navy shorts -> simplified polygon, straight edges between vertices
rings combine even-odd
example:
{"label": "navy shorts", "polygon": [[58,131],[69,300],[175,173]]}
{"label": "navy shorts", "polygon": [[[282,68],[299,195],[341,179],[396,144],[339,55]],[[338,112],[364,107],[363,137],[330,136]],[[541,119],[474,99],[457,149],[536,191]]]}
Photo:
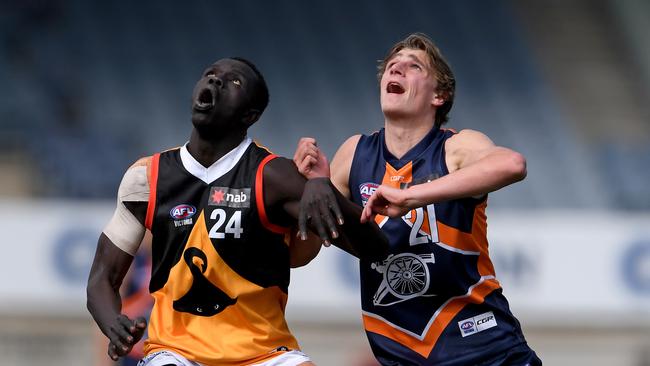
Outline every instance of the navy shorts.
{"label": "navy shorts", "polygon": [[522,344],[522,345],[512,348],[503,354],[496,357],[488,361],[478,364],[481,366],[541,366],[542,362],[533,350],[526,344]]}

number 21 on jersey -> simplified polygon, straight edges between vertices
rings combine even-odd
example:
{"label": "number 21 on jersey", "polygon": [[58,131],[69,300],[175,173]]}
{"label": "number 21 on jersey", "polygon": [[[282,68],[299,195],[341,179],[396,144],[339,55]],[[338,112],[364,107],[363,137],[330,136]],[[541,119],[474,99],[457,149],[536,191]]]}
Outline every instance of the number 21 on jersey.
{"label": "number 21 on jersey", "polygon": [[413,246],[430,242],[435,243],[439,241],[438,231],[436,221],[435,209],[433,204],[430,204],[425,207],[419,207],[410,211],[402,217],[402,220],[412,228],[409,235],[409,244]]}

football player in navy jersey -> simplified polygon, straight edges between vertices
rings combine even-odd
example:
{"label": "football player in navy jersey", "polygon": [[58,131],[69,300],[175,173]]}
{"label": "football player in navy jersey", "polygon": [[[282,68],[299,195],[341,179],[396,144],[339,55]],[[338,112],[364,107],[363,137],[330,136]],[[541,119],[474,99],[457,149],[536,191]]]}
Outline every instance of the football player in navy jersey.
{"label": "football player in navy jersey", "polygon": [[[284,312],[287,300],[290,268],[306,264],[318,253],[321,243],[332,243],[361,258],[377,256],[383,249],[366,247],[364,238],[373,237],[372,245],[387,248],[387,241],[375,223],[361,224],[357,219],[363,209],[340,195],[326,178],[306,181],[291,160],[275,156],[247,136],[247,129],[260,118],[269,101],[267,86],[261,73],[250,61],[240,58],[228,58],[217,61],[205,70],[196,84],[192,99],[192,129],[189,141],[185,145],[142,158],[127,170],[120,185],[115,213],[100,236],[87,285],[87,306],[100,329],[109,340],[108,354],[114,361],[126,355],[148,329],[141,366],[292,365],[313,365],[309,357],[301,352],[285,321]],[[146,231],[150,230],[152,271],[148,289],[154,301],[148,326],[145,318],[130,319],[123,311],[119,288]],[[319,234],[320,238],[298,241],[291,230],[299,221]],[[304,190],[309,199],[300,201]]]}
{"label": "football player in navy jersey", "polygon": [[314,138],[302,138],[293,158],[301,173],[309,178],[329,177],[338,190],[357,204],[364,205],[361,222],[377,222],[389,239],[389,254],[380,260],[360,258],[361,293],[364,327],[374,355],[382,365],[540,365],[541,361],[527,344],[518,321],[511,313],[488,253],[486,208],[488,193],[524,179],[526,175],[526,160],[520,153],[494,144],[486,135],[474,130],[455,131],[443,128],[454,99],[455,79],[450,67],[438,49],[425,34],[416,33],[395,44],[379,66],[380,101],[384,119],[384,128],[372,134],[352,136],[342,144],[329,165]]}

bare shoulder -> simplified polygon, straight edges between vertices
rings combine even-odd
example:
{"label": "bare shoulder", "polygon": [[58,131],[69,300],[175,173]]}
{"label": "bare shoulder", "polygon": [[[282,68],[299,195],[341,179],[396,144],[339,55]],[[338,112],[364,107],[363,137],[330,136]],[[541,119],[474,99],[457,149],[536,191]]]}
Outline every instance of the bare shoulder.
{"label": "bare shoulder", "polygon": [[349,138],[340,146],[331,162],[331,168],[334,169],[338,168],[338,166],[343,166],[350,165],[352,161],[358,142],[360,139],[361,135],[354,135]]}
{"label": "bare shoulder", "polygon": [[350,194],[348,187],[349,175],[355,151],[358,143],[362,135],[354,135],[349,138],[340,146],[333,159],[330,165],[332,182],[339,191],[345,196],[349,198]]}
{"label": "bare shoulder", "polygon": [[459,148],[466,148],[477,149],[488,148],[495,145],[490,138],[482,132],[470,129],[463,129],[449,138],[445,143],[447,152],[454,149]]}
{"label": "bare shoulder", "polygon": [[457,170],[464,166],[468,165],[475,161],[487,151],[495,147],[491,139],[481,132],[469,129],[464,129],[455,134],[445,141],[445,158],[448,170],[452,172]]}
{"label": "bare shoulder", "polygon": [[357,134],[350,137],[341,145],[337,153],[346,154],[354,154],[354,152],[359,141],[362,135],[361,134]]}

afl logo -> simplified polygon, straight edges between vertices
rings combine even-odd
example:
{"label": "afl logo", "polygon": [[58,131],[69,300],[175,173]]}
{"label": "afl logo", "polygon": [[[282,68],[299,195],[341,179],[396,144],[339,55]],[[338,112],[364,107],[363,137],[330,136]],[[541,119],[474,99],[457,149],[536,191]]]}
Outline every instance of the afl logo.
{"label": "afl logo", "polygon": [[374,193],[379,186],[379,185],[375,183],[368,182],[360,185],[359,187],[362,200],[367,201]]}
{"label": "afl logo", "polygon": [[170,210],[170,215],[173,219],[178,220],[191,218],[196,212],[196,208],[194,206],[186,204],[182,204],[174,207]]}
{"label": "afl logo", "polygon": [[474,323],[471,321],[466,321],[460,325],[460,328],[463,330],[468,330],[474,327]]}

